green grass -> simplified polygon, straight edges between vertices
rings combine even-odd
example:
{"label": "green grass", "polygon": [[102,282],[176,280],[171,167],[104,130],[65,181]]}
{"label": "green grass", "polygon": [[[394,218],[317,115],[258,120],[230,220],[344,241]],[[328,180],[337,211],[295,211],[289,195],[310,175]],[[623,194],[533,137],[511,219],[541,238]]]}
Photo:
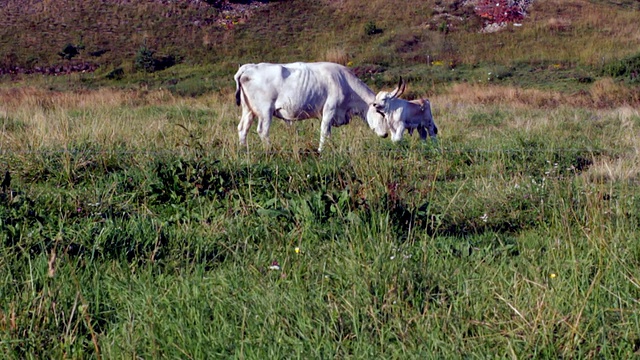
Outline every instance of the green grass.
{"label": "green grass", "polygon": [[[137,93],[101,90],[82,94],[25,92],[24,98],[6,97],[0,170],[10,170],[12,184],[0,193],[0,347],[7,358],[235,357],[246,358],[406,358],[525,357],[626,358],[634,356],[640,340],[639,314],[640,199],[635,134],[640,123],[637,111],[614,108],[601,110],[567,107],[547,109],[508,103],[490,104],[460,103],[446,110],[456,94],[442,94],[432,100],[441,138],[436,148],[410,137],[399,145],[376,137],[360,121],[336,130],[323,155],[313,154],[318,135],[318,122],[311,120],[290,127],[274,122],[271,149],[263,149],[254,131],[249,136],[249,152],[236,145],[237,110],[226,97],[179,98],[160,91]],[[25,148],[26,139],[36,137],[31,149]],[[275,260],[280,269],[269,269]]]}
{"label": "green grass", "polygon": [[[64,358],[507,358],[633,358],[640,350],[640,201],[638,82],[631,78],[637,59],[637,8],[631,1],[538,1],[521,27],[494,34],[477,34],[476,19],[450,32],[429,28],[434,3],[425,1],[402,13],[394,2],[353,0],[331,5],[299,1],[275,2],[229,32],[208,24],[194,28],[189,7],[165,19],[155,11],[162,7],[113,3],[97,5],[50,1],[46,12],[16,12],[14,2],[2,9],[11,21],[0,30],[5,63],[53,62],[64,45],[82,38],[89,52],[108,46],[97,72],[56,77],[5,77],[0,84],[0,182],[8,170],[11,180],[0,187],[0,356],[7,359]],[[429,96],[440,132],[437,146],[408,137],[399,145],[377,137],[359,120],[335,130],[322,155],[315,154],[320,133],[317,119],[288,126],[275,120],[268,149],[252,129],[246,149],[237,144],[238,109],[233,102],[232,75],[242,62],[316,60],[348,61],[356,72],[368,67],[384,71],[361,76],[376,91],[394,86],[401,75],[410,83],[405,98]],[[145,43],[160,54],[183,58],[183,63],[155,73],[133,72],[134,54]],[[50,42],[33,47],[33,33],[45,33]],[[121,80],[106,77],[115,68],[123,68]],[[370,22],[380,31],[365,32]],[[29,23],[38,31],[21,31]]]}

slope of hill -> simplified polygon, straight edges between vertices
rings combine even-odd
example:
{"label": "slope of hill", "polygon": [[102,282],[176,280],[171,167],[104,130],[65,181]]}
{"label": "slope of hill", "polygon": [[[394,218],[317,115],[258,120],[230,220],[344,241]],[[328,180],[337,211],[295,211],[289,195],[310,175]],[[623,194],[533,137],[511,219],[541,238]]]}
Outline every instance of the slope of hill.
{"label": "slope of hill", "polygon": [[[618,66],[621,59],[633,58],[640,50],[640,29],[637,25],[638,1],[578,0],[520,1],[515,3],[533,4],[527,9],[527,16],[516,23],[504,23],[495,34],[482,31],[489,20],[496,21],[496,15],[478,11],[483,1],[431,0],[416,2],[407,7],[404,2],[379,0],[267,1],[216,2],[215,6],[200,0],[178,1],[151,0],[139,1],[120,0],[107,2],[98,0],[78,2],[67,0],[8,0],[0,8],[0,67],[24,72],[39,68],[41,72],[93,71],[97,67],[102,75],[118,67],[125,76],[135,73],[135,61],[141,50],[149,49],[156,60],[170,59],[162,69],[181,62],[187,65],[206,64],[207,70],[227,75],[240,63],[251,61],[299,61],[328,60],[348,64],[362,77],[377,83],[388,83],[401,72],[414,79],[429,79],[433,82],[476,79],[492,71],[494,80],[533,76],[535,82],[547,82],[554,77],[540,74],[549,69],[573,80],[588,80],[603,72],[606,66]],[[386,76],[372,76],[387,71]],[[633,71],[626,71],[628,81]]]}

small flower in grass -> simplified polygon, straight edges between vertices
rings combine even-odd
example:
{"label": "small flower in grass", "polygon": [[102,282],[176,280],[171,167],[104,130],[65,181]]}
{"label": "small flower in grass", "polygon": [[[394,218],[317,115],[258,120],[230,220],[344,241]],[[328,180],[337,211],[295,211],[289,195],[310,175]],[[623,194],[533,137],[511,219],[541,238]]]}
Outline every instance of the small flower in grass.
{"label": "small flower in grass", "polygon": [[280,267],[278,262],[274,260],[269,267],[270,270],[280,270]]}
{"label": "small flower in grass", "polygon": [[482,221],[486,223],[488,221],[488,217],[487,213],[484,213],[480,218]]}
{"label": "small flower in grass", "polygon": [[300,254],[300,248],[299,247],[295,247],[294,251],[295,251],[296,254]]}
{"label": "small flower in grass", "polygon": [[550,273],[549,276],[552,280],[553,279],[557,277],[557,274],[555,273]]}

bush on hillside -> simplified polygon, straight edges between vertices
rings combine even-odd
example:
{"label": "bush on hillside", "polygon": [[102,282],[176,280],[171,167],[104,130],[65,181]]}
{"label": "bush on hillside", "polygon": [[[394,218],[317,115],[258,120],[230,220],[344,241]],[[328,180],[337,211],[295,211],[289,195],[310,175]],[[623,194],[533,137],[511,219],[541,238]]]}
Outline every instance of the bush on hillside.
{"label": "bush on hillside", "polygon": [[156,71],[156,66],[155,68],[156,61],[154,57],[155,51],[152,50],[143,45],[143,46],[139,48],[136,54],[135,59],[135,68],[138,70],[142,70],[149,73]]}
{"label": "bush on hillside", "polygon": [[71,60],[71,59],[79,54],[79,50],[83,49],[82,48],[81,46],[76,46],[70,43],[68,43],[63,47],[62,51],[57,54],[62,58],[67,60]]}
{"label": "bush on hillside", "polygon": [[137,52],[135,57],[134,64],[135,69],[140,71],[144,71],[150,73],[163,70],[173,66],[177,63],[179,59],[175,56],[171,55],[165,56],[158,58],[155,57],[155,51],[150,49],[143,45]]}
{"label": "bush on hillside", "polygon": [[633,82],[640,82],[640,53],[636,54],[620,60],[613,61],[605,65],[603,71],[604,75],[615,77],[619,77],[631,80]]}

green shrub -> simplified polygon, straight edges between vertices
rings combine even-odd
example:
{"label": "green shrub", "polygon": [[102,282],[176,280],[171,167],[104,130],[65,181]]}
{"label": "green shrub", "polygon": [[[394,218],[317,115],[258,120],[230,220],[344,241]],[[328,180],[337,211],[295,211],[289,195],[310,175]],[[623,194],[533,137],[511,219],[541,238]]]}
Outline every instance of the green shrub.
{"label": "green shrub", "polygon": [[151,73],[156,71],[156,60],[154,57],[155,51],[150,49],[143,45],[143,46],[139,48],[136,54],[135,59],[135,67],[137,70],[141,70],[146,72]]}
{"label": "green shrub", "polygon": [[159,58],[155,57],[155,51],[150,49],[143,45],[137,52],[135,58],[135,69],[140,70],[150,73],[163,70],[173,66],[179,62],[180,56],[169,55],[160,57]]}

